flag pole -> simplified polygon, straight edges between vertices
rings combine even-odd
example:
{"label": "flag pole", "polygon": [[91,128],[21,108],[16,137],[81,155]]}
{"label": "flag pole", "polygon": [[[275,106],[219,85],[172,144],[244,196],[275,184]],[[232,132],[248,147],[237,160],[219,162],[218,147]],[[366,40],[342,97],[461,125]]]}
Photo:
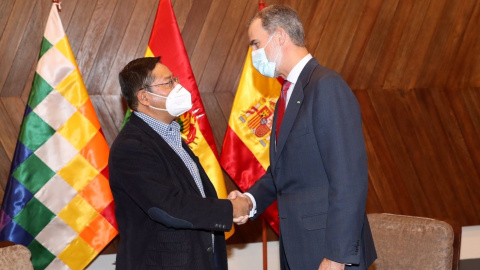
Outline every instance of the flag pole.
{"label": "flag pole", "polygon": [[263,251],[263,269],[266,270],[268,269],[267,262],[267,236],[266,232],[267,228],[267,222],[265,218],[262,218],[262,233]]}
{"label": "flag pole", "polygon": [[[265,218],[262,218],[262,235],[263,253],[263,269],[266,270],[268,269],[268,265],[267,246],[267,233],[266,235],[267,227],[267,222]],[[259,0],[259,6],[261,10],[265,5],[265,1],[263,0]]]}

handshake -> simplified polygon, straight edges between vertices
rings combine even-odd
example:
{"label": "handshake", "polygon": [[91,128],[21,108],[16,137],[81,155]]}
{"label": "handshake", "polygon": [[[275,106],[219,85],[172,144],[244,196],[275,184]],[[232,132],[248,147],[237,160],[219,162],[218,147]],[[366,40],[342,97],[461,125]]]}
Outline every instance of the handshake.
{"label": "handshake", "polygon": [[233,206],[233,223],[234,221],[237,225],[241,225],[244,224],[248,221],[249,215],[250,210],[252,210],[253,206],[252,202],[248,196],[238,191],[232,191],[227,197],[231,202]]}

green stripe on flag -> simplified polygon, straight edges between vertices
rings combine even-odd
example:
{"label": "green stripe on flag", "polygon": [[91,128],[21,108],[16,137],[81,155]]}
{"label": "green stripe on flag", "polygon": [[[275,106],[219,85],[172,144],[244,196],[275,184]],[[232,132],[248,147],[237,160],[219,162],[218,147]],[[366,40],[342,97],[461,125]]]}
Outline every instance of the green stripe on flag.
{"label": "green stripe on flag", "polygon": [[55,174],[55,173],[34,154],[33,154],[23,162],[15,171],[12,175],[16,179],[25,186],[28,190],[34,194],[44,186]]}
{"label": "green stripe on flag", "polygon": [[49,50],[49,49],[53,47],[53,45],[44,37],[42,42],[39,56],[38,60],[39,59]]}
{"label": "green stripe on flag", "polygon": [[35,270],[40,269],[45,269],[55,258],[55,256],[36,240],[33,240],[29,245],[28,247],[32,254],[31,260]]}
{"label": "green stripe on flag", "polygon": [[39,232],[43,230],[46,225],[55,217],[55,214],[46,207],[38,200],[34,197],[33,197],[20,212],[14,218],[14,220],[33,236],[37,236]]}
{"label": "green stripe on flag", "polygon": [[27,147],[33,152],[35,151],[42,145],[52,136],[53,136],[56,131],[34,112],[32,111],[29,115],[25,117],[19,136],[19,140]]}
{"label": "green stripe on flag", "polygon": [[32,109],[32,110],[54,89],[37,73],[35,73],[31,91],[27,105],[28,104]]}

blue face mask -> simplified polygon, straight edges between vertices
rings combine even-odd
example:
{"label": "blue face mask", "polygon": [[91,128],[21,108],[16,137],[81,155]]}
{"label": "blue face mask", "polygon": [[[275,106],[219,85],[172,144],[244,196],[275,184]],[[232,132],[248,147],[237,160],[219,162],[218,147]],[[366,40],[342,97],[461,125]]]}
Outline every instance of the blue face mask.
{"label": "blue face mask", "polygon": [[[275,74],[276,62],[270,62],[267,57],[265,51],[265,49],[268,44],[272,39],[274,35],[274,33],[269,39],[263,48],[260,48],[254,51],[252,51],[252,63],[255,68],[263,75],[267,77],[276,78]],[[277,55],[278,57],[278,52]]]}

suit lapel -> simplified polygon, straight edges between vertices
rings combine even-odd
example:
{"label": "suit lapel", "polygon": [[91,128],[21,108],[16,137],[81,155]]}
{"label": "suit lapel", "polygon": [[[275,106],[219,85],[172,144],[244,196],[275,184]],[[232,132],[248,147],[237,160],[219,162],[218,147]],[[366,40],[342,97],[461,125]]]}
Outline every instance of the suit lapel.
{"label": "suit lapel", "polygon": [[[278,140],[276,143],[276,149],[273,149],[274,153],[271,157],[271,159],[275,165],[284,147],[290,132],[296,119],[304,98],[304,89],[308,84],[310,80],[311,75],[318,63],[313,57],[305,66],[300,74],[298,79],[295,85],[283,118],[281,126],[279,131]],[[276,113],[274,121],[274,127],[276,124]]]}
{"label": "suit lapel", "polygon": [[[188,153],[197,166],[202,183],[203,187],[206,197],[212,197],[217,198],[217,194],[215,189],[208,176],[200,163],[200,162],[198,158],[183,140],[182,144],[187,153]],[[196,184],[197,183],[194,183],[197,188],[198,192],[200,193]]]}

